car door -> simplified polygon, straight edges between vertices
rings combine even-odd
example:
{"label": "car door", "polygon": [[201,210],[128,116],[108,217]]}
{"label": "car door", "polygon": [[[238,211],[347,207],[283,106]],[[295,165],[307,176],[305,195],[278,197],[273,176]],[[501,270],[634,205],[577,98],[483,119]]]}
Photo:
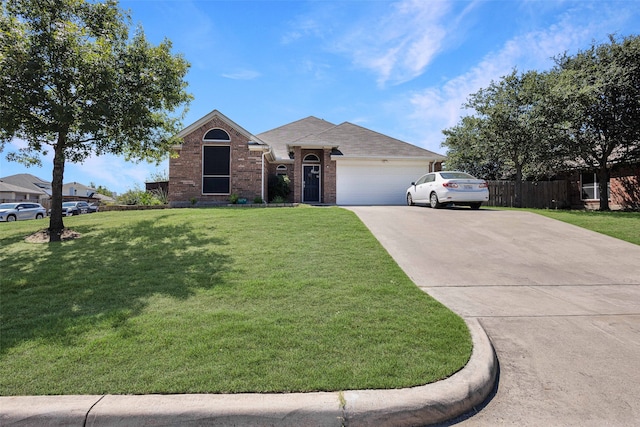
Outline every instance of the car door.
{"label": "car door", "polygon": [[426,176],[426,178],[424,187],[425,189],[425,195],[427,202],[429,201],[431,193],[437,189],[435,189],[436,183],[436,175],[435,173],[431,173]]}
{"label": "car door", "polygon": [[433,174],[427,174],[422,177],[416,182],[416,202],[425,203],[429,200],[430,188],[429,184],[430,180],[433,181]]}
{"label": "car door", "polygon": [[32,215],[33,211],[30,204],[24,203],[17,205],[17,219],[19,220],[23,220],[30,219]]}

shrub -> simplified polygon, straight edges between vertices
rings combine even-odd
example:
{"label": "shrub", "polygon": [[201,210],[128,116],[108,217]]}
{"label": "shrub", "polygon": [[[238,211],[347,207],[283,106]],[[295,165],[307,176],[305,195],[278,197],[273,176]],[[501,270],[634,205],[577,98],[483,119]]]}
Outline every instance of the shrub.
{"label": "shrub", "polygon": [[[286,201],[291,191],[290,186],[290,178],[286,175],[271,175],[268,180],[268,190],[269,198],[273,203],[276,198]],[[278,203],[283,203],[281,202],[275,202]]]}
{"label": "shrub", "polygon": [[134,189],[131,189],[117,197],[118,203],[126,205],[130,205],[153,206],[167,204],[154,193],[143,190],[136,186]]}

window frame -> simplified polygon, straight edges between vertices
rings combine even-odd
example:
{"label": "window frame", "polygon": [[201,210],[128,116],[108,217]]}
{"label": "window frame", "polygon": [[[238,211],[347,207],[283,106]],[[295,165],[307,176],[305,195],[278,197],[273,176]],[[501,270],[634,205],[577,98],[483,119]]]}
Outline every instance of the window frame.
{"label": "window frame", "polygon": [[[204,144],[202,147],[202,167],[201,174],[202,178],[201,185],[201,194],[210,196],[215,195],[223,195],[227,196],[231,194],[231,144]],[[210,148],[226,148],[228,151],[228,174],[205,174],[206,160],[206,151]],[[206,192],[205,189],[206,188],[205,181],[207,178],[212,179],[227,179],[227,192]]]}
{"label": "window frame", "polygon": [[[230,142],[231,138],[228,132],[224,129],[217,127],[210,129],[206,131],[203,137],[203,142]],[[226,135],[226,138],[207,138],[208,134],[215,131],[220,131]]]}
{"label": "window frame", "polygon": [[[580,172],[580,193],[581,201],[585,201],[600,200],[600,192],[598,176],[597,172]],[[589,189],[593,188],[594,198],[584,197],[586,193],[585,188]],[[585,185],[584,180],[584,175],[592,175],[593,180]],[[611,182],[609,182],[607,189],[608,194],[608,198],[610,201],[611,193]]]}

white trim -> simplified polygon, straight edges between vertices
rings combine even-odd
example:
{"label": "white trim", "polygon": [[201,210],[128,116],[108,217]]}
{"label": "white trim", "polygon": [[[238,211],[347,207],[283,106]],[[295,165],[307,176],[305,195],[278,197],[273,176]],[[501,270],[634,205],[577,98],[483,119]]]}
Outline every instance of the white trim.
{"label": "white trim", "polygon": [[[214,127],[209,129],[204,133],[204,134],[202,138],[202,142],[210,143],[213,142],[215,143],[220,142],[224,142],[228,143],[231,142],[231,136],[230,136],[228,131],[222,128],[218,127]],[[206,139],[206,135],[213,130],[220,130],[224,132],[227,135],[228,139]]]}
{"label": "white trim", "polygon": [[[256,142],[267,146],[269,145],[243,128],[216,109],[212,111],[187,127],[180,131],[176,136],[179,138],[183,138],[207,123],[211,120],[216,117],[220,119],[236,131],[243,135],[250,141]],[[177,150],[182,148],[182,144],[173,147]]]}
{"label": "white trim", "polygon": [[350,160],[389,160],[391,161],[396,160],[400,160],[404,161],[408,160],[423,161],[427,161],[436,163],[445,161],[447,157],[419,156],[375,156],[345,155],[341,155],[331,154],[331,161]]}

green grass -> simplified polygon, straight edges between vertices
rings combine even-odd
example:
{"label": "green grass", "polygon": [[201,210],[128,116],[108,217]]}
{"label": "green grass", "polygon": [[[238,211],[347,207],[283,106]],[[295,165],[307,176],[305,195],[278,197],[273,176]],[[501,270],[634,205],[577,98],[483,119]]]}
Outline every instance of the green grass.
{"label": "green grass", "polygon": [[50,244],[26,243],[24,237],[48,225],[47,220],[0,223],[1,308],[0,395],[279,392],[407,387],[432,382],[452,375],[467,363],[473,345],[464,321],[417,288],[352,212],[338,208],[299,208],[271,209],[188,209],[100,213],[64,219],[66,226],[82,234],[80,239]]}
{"label": "green grass", "polygon": [[557,210],[535,209],[525,209],[532,212],[581,227],[636,244],[640,246],[640,212],[600,211],[577,211]]}

